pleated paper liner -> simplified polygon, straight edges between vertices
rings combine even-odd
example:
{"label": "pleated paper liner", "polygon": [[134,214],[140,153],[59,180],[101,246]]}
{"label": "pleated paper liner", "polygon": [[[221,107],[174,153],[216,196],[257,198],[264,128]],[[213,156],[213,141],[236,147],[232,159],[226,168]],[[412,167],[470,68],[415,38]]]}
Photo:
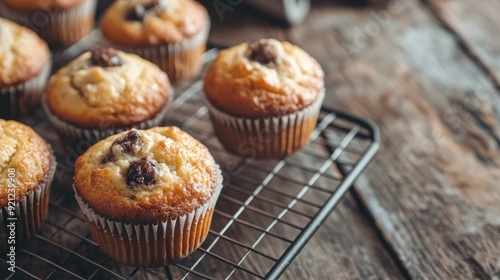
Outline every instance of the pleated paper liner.
{"label": "pleated paper liner", "polygon": [[81,128],[62,120],[51,112],[46,102],[45,98],[42,98],[42,106],[52,125],[55,129],[64,145],[69,146],[69,148],[76,149],[79,153],[83,153],[87,148],[103,139],[116,134],[129,130],[133,128],[142,130],[151,128],[160,125],[167,116],[169,111],[169,107],[173,100],[175,95],[173,88],[171,88],[169,98],[167,103],[161,111],[151,118],[145,121],[127,126],[115,126],[111,124],[103,124],[101,128]]}
{"label": "pleated paper liner", "polygon": [[157,267],[172,264],[184,258],[196,250],[204,241],[208,234],[215,206],[221,190],[223,178],[219,166],[217,166],[217,185],[211,198],[203,205],[189,213],[172,220],[163,221],[159,223],[143,224],[133,224],[115,221],[99,215],[79,196],[75,188],[75,197],[87,221],[91,234],[101,249],[112,258],[123,264],[140,267]]}
{"label": "pleated paper liner", "polygon": [[[56,169],[57,163],[52,151],[51,152],[51,164],[45,177],[41,183],[35,188],[27,193],[24,197],[18,199],[15,204],[15,215],[11,217],[7,204],[7,206],[0,208],[0,251],[5,251],[12,246],[19,248],[26,241],[36,234],[36,233],[42,226],[46,218],[49,204],[50,189]],[[8,238],[11,234],[11,230],[7,227],[11,222],[15,222],[15,244],[8,244]]]}
{"label": "pleated paper liner", "polygon": [[91,32],[94,28],[95,13],[97,2],[96,0],[86,0],[79,6],[64,10],[59,10],[48,7],[45,11],[27,12],[17,11],[8,7],[0,1],[0,9],[2,16],[20,24],[33,30],[42,38],[47,41],[51,48],[64,48],[72,45]]}
{"label": "pleated paper liner", "polygon": [[0,118],[7,119],[13,119],[31,112],[40,102],[41,93],[45,86],[51,71],[52,65],[50,61],[44,67],[38,75],[27,81],[21,84],[9,87],[0,88]]}
{"label": "pleated paper liner", "polygon": [[300,149],[309,142],[310,135],[316,127],[318,117],[325,95],[324,89],[319,95],[316,101],[307,107],[295,113],[277,117],[251,118],[245,118],[232,116],[216,108],[205,98],[205,103],[209,110],[210,117],[216,136],[228,151],[244,157],[253,158],[281,158],[289,155]]}
{"label": "pleated paper liner", "polygon": [[162,70],[166,72],[171,82],[178,83],[188,80],[200,73],[202,65],[202,59],[205,51],[210,29],[210,21],[207,21],[202,30],[193,37],[185,40],[179,43],[165,44],[154,46],[140,46],[136,47],[117,44],[109,41],[104,38],[104,46],[108,46],[125,52],[137,54],[143,58],[150,61],[159,66]]}

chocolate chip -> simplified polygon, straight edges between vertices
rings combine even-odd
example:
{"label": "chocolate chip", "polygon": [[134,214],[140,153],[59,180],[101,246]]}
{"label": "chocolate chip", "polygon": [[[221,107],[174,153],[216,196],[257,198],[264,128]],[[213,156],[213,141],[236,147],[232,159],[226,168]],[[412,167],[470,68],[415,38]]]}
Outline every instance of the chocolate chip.
{"label": "chocolate chip", "polygon": [[120,145],[125,153],[130,153],[134,152],[139,149],[142,145],[142,140],[140,136],[140,132],[134,129],[133,129],[128,132],[128,133],[121,137],[117,139],[113,142],[113,145]]}
{"label": "chocolate chip", "polygon": [[102,163],[105,164],[109,162],[114,161],[115,157],[113,152],[113,148],[117,145],[121,147],[124,153],[131,154],[138,151],[141,147],[143,142],[140,136],[140,132],[132,128],[128,133],[121,137],[117,139],[113,142],[107,155],[102,159]]}
{"label": "chocolate chip", "polygon": [[122,60],[118,53],[115,49],[111,48],[99,48],[101,49],[96,49],[91,51],[91,60],[93,64],[98,66],[105,67],[112,67],[119,66],[123,65]]}
{"label": "chocolate chip", "polygon": [[278,56],[278,52],[275,46],[264,39],[260,39],[260,40],[250,43],[248,47],[250,51],[250,55],[249,56],[250,60],[258,62],[262,64],[267,64],[272,62],[276,62]]}
{"label": "chocolate chip", "polygon": [[147,12],[159,6],[163,9],[167,8],[166,7],[166,1],[157,0],[153,0],[153,1],[147,4],[138,4],[132,7],[129,11],[126,16],[126,19],[130,21],[143,21],[145,17]]}
{"label": "chocolate chip", "polygon": [[153,160],[149,158],[143,158],[131,164],[126,173],[126,181],[127,185],[132,187],[139,186],[148,186],[156,182],[157,170],[157,163]]}

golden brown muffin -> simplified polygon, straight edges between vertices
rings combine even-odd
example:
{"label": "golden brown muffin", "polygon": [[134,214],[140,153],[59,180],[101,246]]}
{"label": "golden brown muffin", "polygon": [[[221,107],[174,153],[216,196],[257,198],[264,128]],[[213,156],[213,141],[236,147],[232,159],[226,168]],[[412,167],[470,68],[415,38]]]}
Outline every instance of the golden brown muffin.
{"label": "golden brown muffin", "polygon": [[234,116],[251,117],[280,116],[296,112],[312,104],[318,97],[324,86],[324,74],[317,61],[301,49],[287,42],[282,42],[272,39],[265,40],[263,39],[251,44],[246,43],[221,51],[212,65],[208,68],[204,80],[204,89],[207,99],[217,108]]}
{"label": "golden brown muffin", "polygon": [[57,48],[68,47],[74,44],[90,32],[94,27],[96,0],[0,0],[0,15],[11,20],[19,23],[33,30],[49,43],[51,48]]}
{"label": "golden brown muffin", "polygon": [[99,49],[82,55],[58,71],[51,79],[46,89],[46,101],[49,111],[62,120],[78,127],[91,128],[98,128],[102,123],[122,127],[132,125],[150,119],[164,109],[170,98],[171,87],[167,75],[153,64],[135,55],[109,49]]}
{"label": "golden brown muffin", "polygon": [[[55,162],[50,148],[44,140],[29,127],[14,121],[7,121],[0,119],[0,169],[2,173],[0,177],[0,213],[3,217],[14,218],[16,245],[20,245],[35,233],[42,225],[45,219],[49,202],[50,186],[55,170]],[[0,250],[5,250],[7,246],[7,237],[13,235],[9,232],[13,229],[6,227],[13,221],[1,219],[0,224]],[[21,211],[14,210],[21,209]]]}
{"label": "golden brown muffin", "polygon": [[0,18],[0,118],[12,119],[29,112],[39,103],[41,90],[44,88],[51,68],[50,53],[47,44],[32,31],[8,20]]}
{"label": "golden brown muffin", "polygon": [[200,3],[190,0],[172,0],[168,1],[162,0],[118,0],[102,16],[100,25],[103,35],[112,42],[129,46],[148,46],[169,43],[177,43],[192,37],[199,33],[207,23],[208,19],[208,15],[205,9]]}
{"label": "golden brown muffin", "polygon": [[[207,235],[214,207],[221,188],[220,172],[208,149],[189,135],[176,127],[158,127],[148,130],[131,130],[110,137],[99,142],[90,148],[76,161],[74,187],[81,207],[87,218],[93,236],[104,251],[122,263],[145,267],[165,265],[181,259],[196,249],[203,241]],[[127,224],[134,225],[141,235],[126,229]],[[179,222],[185,226],[179,227]]]}
{"label": "golden brown muffin", "polygon": [[208,14],[204,7],[198,2],[190,0],[118,0],[102,16],[100,25],[103,36],[114,47],[127,52],[135,53],[156,64],[169,75],[170,80],[174,82],[184,81],[194,76],[200,72],[203,54],[205,50],[210,26]]}
{"label": "golden brown muffin", "polygon": [[310,134],[314,130],[321,105],[324,98],[324,73],[317,61],[300,48],[287,42],[282,42],[272,39],[262,39],[250,44],[246,43],[221,51],[216,59],[208,69],[204,78],[204,89],[211,120],[218,138],[229,151],[246,157],[277,158],[289,155],[302,147],[308,142]]}
{"label": "golden brown muffin", "polygon": [[0,18],[0,88],[14,86],[25,82],[39,75],[44,69],[49,62],[50,58],[50,53],[47,44],[32,31],[8,20]]}

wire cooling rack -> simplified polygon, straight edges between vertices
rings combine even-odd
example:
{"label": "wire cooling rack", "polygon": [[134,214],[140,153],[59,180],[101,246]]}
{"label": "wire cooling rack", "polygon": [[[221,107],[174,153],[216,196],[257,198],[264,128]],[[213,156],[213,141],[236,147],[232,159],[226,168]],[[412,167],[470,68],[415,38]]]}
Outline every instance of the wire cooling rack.
{"label": "wire cooling rack", "polygon": [[[20,120],[32,127],[53,145],[59,164],[51,193],[49,214],[45,224],[35,237],[16,251],[16,274],[8,274],[5,255],[0,258],[0,279],[275,279],[279,277],[335,207],[349,188],[378,151],[379,137],[377,128],[371,123],[346,114],[323,108],[316,129],[311,137],[311,143],[290,157],[278,160],[261,160],[243,159],[226,152],[214,135],[201,96],[202,82],[198,80],[191,84],[177,89],[177,96],[166,124],[179,126],[206,145],[222,168],[225,181],[223,190],[216,207],[210,232],[206,240],[199,249],[176,265],[151,269],[135,268],[122,265],[111,259],[100,250],[92,238],[73,195],[72,186],[73,162],[84,147],[63,148],[43,112],[39,109],[33,115]],[[205,62],[212,60],[217,52],[213,50],[206,53]]]}

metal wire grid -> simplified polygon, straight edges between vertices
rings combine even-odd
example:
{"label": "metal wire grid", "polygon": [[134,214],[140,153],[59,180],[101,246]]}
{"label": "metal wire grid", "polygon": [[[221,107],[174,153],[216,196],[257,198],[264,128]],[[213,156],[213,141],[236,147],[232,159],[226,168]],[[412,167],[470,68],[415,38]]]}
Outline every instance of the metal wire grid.
{"label": "metal wire grid", "polygon": [[[30,125],[54,146],[59,165],[52,189],[49,214],[46,223],[39,233],[22,248],[18,248],[16,259],[16,274],[6,274],[6,259],[2,255],[0,278],[5,279],[232,279],[275,279],[282,273],[337,204],[378,150],[378,131],[372,124],[341,113],[326,109],[322,110],[317,128],[311,137],[311,144],[286,159],[265,161],[240,158],[226,152],[214,135],[200,93],[202,84],[200,80],[181,90],[173,105],[167,124],[179,126],[206,145],[222,168],[225,181],[223,190],[217,205],[209,235],[203,245],[191,255],[176,265],[152,269],[135,268],[121,265],[108,257],[100,251],[90,234],[71,190],[73,162],[81,151],[60,147],[57,137],[50,127],[41,111],[22,121]],[[214,50],[206,55],[207,60],[211,60],[215,54]]]}

